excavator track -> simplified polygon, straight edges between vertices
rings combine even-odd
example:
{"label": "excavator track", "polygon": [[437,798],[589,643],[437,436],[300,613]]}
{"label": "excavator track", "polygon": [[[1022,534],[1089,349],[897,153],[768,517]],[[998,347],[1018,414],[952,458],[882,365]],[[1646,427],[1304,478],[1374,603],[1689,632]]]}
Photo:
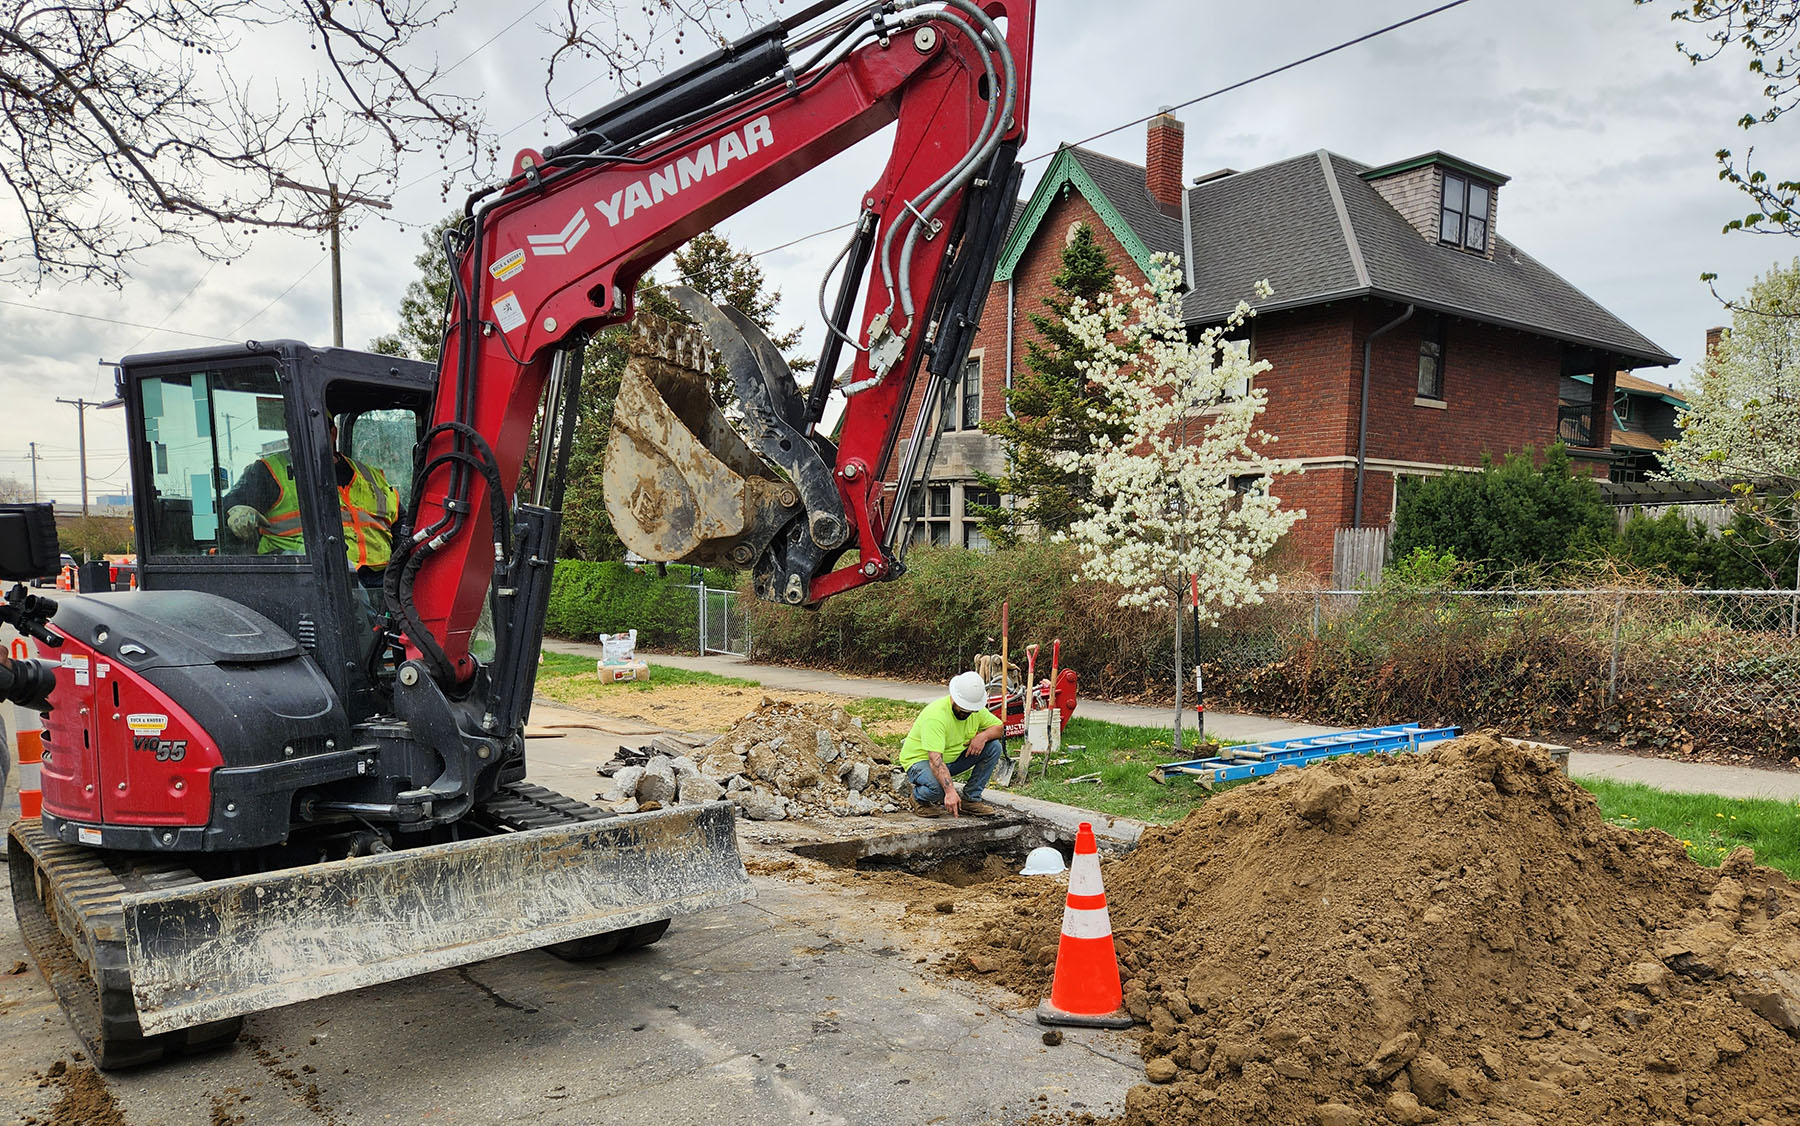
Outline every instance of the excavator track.
{"label": "excavator track", "polygon": [[[241,1015],[146,1037],[140,1027],[127,961],[123,898],[128,894],[201,885],[206,879],[178,860],[72,845],[50,838],[36,819],[13,823],[7,853],[12,898],[22,937],[95,1065],[108,1070],[144,1066],[169,1058],[220,1048],[235,1041],[244,1023]],[[518,783],[503,787],[471,814],[470,820],[488,832],[503,833],[608,819],[615,815],[534,784]],[[600,935],[554,944],[545,949],[566,959],[583,960],[654,943],[669,926],[666,919]]]}
{"label": "excavator track", "polygon": [[122,896],[132,892],[189,886],[203,882],[200,876],[182,864],[129,853],[109,852],[63,843],[47,836],[37,820],[19,820],[10,829],[8,854],[10,886],[22,937],[95,1065],[106,1070],[153,1064],[169,1057],[216,1048],[235,1041],[244,1019],[237,1017],[153,1036],[142,1035],[126,966]]}

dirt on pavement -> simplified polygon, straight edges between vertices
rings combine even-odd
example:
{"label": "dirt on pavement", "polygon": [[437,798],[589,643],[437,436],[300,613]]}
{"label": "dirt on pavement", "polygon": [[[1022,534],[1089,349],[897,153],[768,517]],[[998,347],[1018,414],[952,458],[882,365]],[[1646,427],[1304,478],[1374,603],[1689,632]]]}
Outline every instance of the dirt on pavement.
{"label": "dirt on pavement", "polygon": [[[771,692],[762,688],[682,684],[678,685],[602,684],[590,678],[547,678],[539,687],[540,694],[558,702],[612,716],[638,720],[680,732],[719,732],[728,729],[751,713],[766,698],[776,698],[793,704],[840,710],[848,698],[834,693],[781,691]],[[867,735],[904,734],[910,726],[910,719],[867,722]]]}
{"label": "dirt on pavement", "polygon": [[25,1126],[125,1126],[125,1120],[104,1081],[94,1067],[79,1059],[72,1062],[59,1059],[38,1076],[40,1088],[55,1085],[60,1091],[60,1096],[45,1118],[30,1113],[21,1118]]}
{"label": "dirt on pavement", "polygon": [[[1402,1124],[1795,1123],[1800,1110],[1800,895],[1778,871],[1755,867],[1743,849],[1717,871],[1694,864],[1673,837],[1607,826],[1592,799],[1540,756],[1477,735],[1399,759],[1344,759],[1218,796],[1178,824],[1148,831],[1133,854],[1104,866],[1128,1009],[1139,1019],[1148,1083],[1130,1092],[1125,1122],[1139,1124]],[[1033,1004],[1050,986],[1064,904],[1062,887],[1011,879],[957,895],[952,921],[963,941],[946,968],[1008,987]],[[912,892],[924,911],[929,888]]]}

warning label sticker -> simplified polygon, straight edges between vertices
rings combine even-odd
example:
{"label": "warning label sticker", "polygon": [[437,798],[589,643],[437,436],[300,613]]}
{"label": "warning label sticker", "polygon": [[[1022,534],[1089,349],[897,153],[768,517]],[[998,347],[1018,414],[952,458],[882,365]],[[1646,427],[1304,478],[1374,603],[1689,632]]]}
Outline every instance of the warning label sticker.
{"label": "warning label sticker", "polygon": [[501,281],[508,280],[523,269],[526,262],[526,255],[524,249],[515,249],[489,266],[489,272],[497,280]]}
{"label": "warning label sticker", "polygon": [[152,713],[133,713],[126,716],[127,725],[135,735],[159,735],[168,727],[169,721],[167,715]]}
{"label": "warning label sticker", "polygon": [[526,318],[521,305],[514,292],[510,291],[494,300],[493,307],[496,321],[504,332],[510,332],[526,324]]}
{"label": "warning label sticker", "polygon": [[78,843],[97,846],[102,844],[102,834],[99,829],[84,827],[77,827]]}
{"label": "warning label sticker", "polygon": [[61,665],[72,670],[76,686],[86,686],[90,684],[90,662],[88,657],[84,655],[65,654],[60,661]]}

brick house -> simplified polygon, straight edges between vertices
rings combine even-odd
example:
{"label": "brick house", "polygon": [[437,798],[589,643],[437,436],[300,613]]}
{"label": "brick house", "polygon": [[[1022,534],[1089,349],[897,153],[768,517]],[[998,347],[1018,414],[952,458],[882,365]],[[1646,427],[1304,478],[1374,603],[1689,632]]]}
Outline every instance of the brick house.
{"label": "brick house", "polygon": [[[1660,468],[1664,442],[1680,437],[1679,414],[1689,406],[1686,399],[1669,387],[1641,378],[1625,370],[1617,374],[1613,401],[1611,447],[1613,457],[1608,466],[1608,478],[1615,483],[1638,483],[1650,480],[1652,473]],[[1572,447],[1587,447],[1591,440],[1591,374],[1566,378],[1560,397],[1558,436]]]}
{"label": "brick house", "polygon": [[[1154,252],[1179,253],[1188,276],[1183,315],[1193,331],[1218,322],[1265,277],[1275,290],[1250,324],[1252,353],[1274,365],[1259,381],[1269,394],[1262,427],[1279,438],[1277,452],[1305,470],[1275,483],[1282,500],[1309,513],[1290,535],[1302,566],[1329,575],[1336,529],[1388,524],[1399,479],[1480,464],[1482,456],[1547,445],[1563,433],[1579,440],[1576,456],[1603,477],[1618,458],[1613,411],[1594,412],[1591,404],[1613,402],[1621,371],[1673,364],[1674,358],[1497,232],[1498,196],[1509,177],[1439,151],[1376,168],[1321,150],[1243,172],[1225,169],[1183,182],[1182,124],[1166,112],[1149,124],[1144,167],[1069,145],[1059,150],[1033,194],[1017,211],[965,372],[937,426],[938,452],[910,505],[916,541],[982,546],[985,541],[966,511],[981,472],[998,476],[1005,466],[1001,443],[979,432],[980,421],[1001,416],[1015,366],[1023,366],[1026,337],[1076,223],[1090,226],[1117,269],[1140,281]],[[923,387],[916,392],[901,434],[911,435]]]}

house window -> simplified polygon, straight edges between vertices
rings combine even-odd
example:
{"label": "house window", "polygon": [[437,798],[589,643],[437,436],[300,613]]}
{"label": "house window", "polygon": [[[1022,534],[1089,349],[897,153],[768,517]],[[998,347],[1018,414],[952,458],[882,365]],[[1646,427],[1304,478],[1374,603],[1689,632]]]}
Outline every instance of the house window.
{"label": "house window", "polygon": [[965,430],[975,430],[979,428],[981,420],[981,355],[975,354],[968,357],[964,364],[962,374],[961,427]]}
{"label": "house window", "polygon": [[1488,185],[1470,180],[1463,176],[1444,173],[1440,225],[1440,242],[1480,253],[1486,253],[1488,242],[1487,220],[1492,190]]}
{"label": "house window", "polygon": [[1417,384],[1417,395],[1421,398],[1442,400],[1444,384],[1444,343],[1445,337],[1443,317],[1433,315],[1426,318],[1422,325]]}
{"label": "house window", "polygon": [[979,430],[981,418],[981,358],[979,353],[969,356],[958,375],[946,383],[938,412],[939,429],[944,432]]}
{"label": "house window", "polygon": [[946,484],[928,486],[929,514],[932,518],[948,518],[950,514],[951,501],[950,486]]}
{"label": "house window", "polygon": [[965,548],[978,551],[991,550],[992,545],[981,524],[980,517],[976,511],[976,507],[996,508],[1001,507],[997,491],[971,486],[963,486],[962,543]]}

